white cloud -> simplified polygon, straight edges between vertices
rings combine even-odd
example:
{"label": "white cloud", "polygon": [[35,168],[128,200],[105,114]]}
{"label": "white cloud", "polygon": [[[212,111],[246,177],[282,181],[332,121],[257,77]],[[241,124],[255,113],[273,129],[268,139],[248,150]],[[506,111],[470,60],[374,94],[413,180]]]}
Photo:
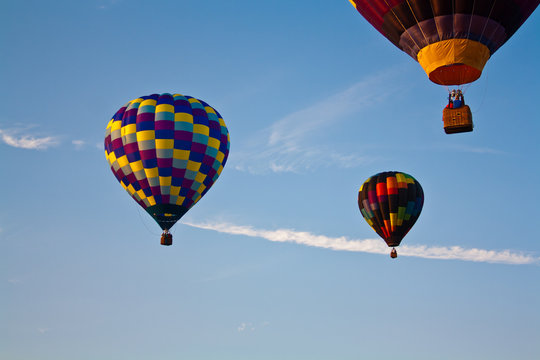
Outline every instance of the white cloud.
{"label": "white cloud", "polygon": [[100,4],[96,7],[101,10],[105,10],[121,2],[121,0],[100,0]]}
{"label": "white cloud", "polygon": [[238,332],[250,331],[254,331],[255,330],[251,323],[242,323],[237,327]]}
{"label": "white cloud", "polygon": [[[376,239],[351,240],[344,237],[330,237],[322,235],[318,235],[307,232],[285,229],[270,230],[256,229],[250,226],[244,226],[227,223],[197,223],[183,222],[187,225],[198,228],[217,231],[223,233],[261,238],[275,242],[286,242],[340,251],[360,252],[389,255],[389,250],[382,240]],[[509,250],[498,251],[473,248],[468,249],[457,246],[445,247],[432,247],[421,245],[401,245],[398,250],[399,256],[409,256],[433,259],[458,260],[478,262],[513,264],[540,264],[540,258]]]}
{"label": "white cloud", "polygon": [[313,144],[312,139],[317,136],[324,136],[324,131],[349,118],[352,114],[356,114],[370,106],[380,103],[399,90],[396,86],[386,86],[387,80],[393,76],[387,72],[363,80],[336,94],[329,96],[317,103],[289,114],[278,120],[268,127],[252,137],[249,144],[232,155],[231,160],[237,170],[255,173],[274,172],[298,172],[323,166],[351,167],[367,163],[368,157],[341,152],[335,149],[335,145],[321,143]]}
{"label": "white cloud", "polygon": [[504,152],[499,150],[494,149],[485,147],[476,147],[460,144],[455,144],[453,145],[448,145],[448,147],[458,151],[471,153],[482,154],[504,154]]}
{"label": "white cloud", "polygon": [[85,146],[86,142],[82,140],[72,140],[72,144],[74,145],[76,150],[80,150]]}
{"label": "white cloud", "polygon": [[383,81],[384,75],[379,75],[364,80],[353,85],[347,89],[331,96],[313,105],[290,114],[275,122],[270,128],[271,132],[267,143],[274,146],[280,144],[284,144],[292,148],[296,146],[298,140],[303,138],[311,133],[320,129],[328,127],[335,123],[340,121],[343,117],[355,113],[372,104],[377,103],[388,97],[393,90],[388,90],[387,86],[380,86]]}
{"label": "white cloud", "polygon": [[51,136],[39,137],[29,134],[21,133],[26,130],[18,129],[0,129],[0,139],[6,144],[13,147],[27,149],[40,150],[44,150],[50,147],[55,146],[59,144],[58,138]]}
{"label": "white cloud", "polygon": [[37,331],[42,334],[49,332],[52,329],[48,328],[38,328]]}
{"label": "white cloud", "polygon": [[[237,327],[237,331],[240,332],[254,332],[256,329],[257,328],[253,323],[249,322],[243,322]],[[260,327],[265,327],[269,326],[270,323],[268,321],[264,321],[257,326]]]}

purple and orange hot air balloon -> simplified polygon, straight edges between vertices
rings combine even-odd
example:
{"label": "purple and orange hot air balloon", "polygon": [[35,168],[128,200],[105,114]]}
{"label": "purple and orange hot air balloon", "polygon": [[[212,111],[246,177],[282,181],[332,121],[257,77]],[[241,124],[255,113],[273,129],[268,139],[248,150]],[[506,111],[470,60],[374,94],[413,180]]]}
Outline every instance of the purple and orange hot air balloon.
{"label": "purple and orange hot air balloon", "polygon": [[[473,82],[479,78],[487,61],[521,26],[540,4],[540,0],[387,0],[349,0],[358,11],[371,25],[396,46],[420,64],[432,82],[442,85],[461,85]],[[463,104],[460,114],[454,114],[449,109],[445,123],[446,133],[472,131],[472,120],[469,109]]]}

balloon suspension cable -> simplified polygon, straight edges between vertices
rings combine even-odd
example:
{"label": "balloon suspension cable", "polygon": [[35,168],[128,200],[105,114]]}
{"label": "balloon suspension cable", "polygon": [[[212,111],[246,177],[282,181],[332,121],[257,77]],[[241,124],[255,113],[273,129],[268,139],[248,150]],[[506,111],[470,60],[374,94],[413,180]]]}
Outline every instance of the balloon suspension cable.
{"label": "balloon suspension cable", "polygon": [[477,113],[482,109],[485,101],[488,89],[489,71],[485,70],[483,73],[482,77],[483,81],[483,86],[484,88],[481,97],[480,104],[476,105],[474,112]]}
{"label": "balloon suspension cable", "polygon": [[139,217],[141,221],[140,221],[144,226],[147,230],[147,231],[153,235],[156,235],[160,233],[158,233],[153,230],[149,228],[146,222],[146,218],[143,218],[142,214],[141,216],[141,208],[137,207]]}
{"label": "balloon suspension cable", "polygon": [[470,87],[472,83],[466,83],[468,84],[464,84],[462,87],[462,92],[464,96]]}
{"label": "balloon suspension cable", "polygon": [[393,248],[390,253],[390,257],[393,258],[397,258],[397,252],[395,248]]}

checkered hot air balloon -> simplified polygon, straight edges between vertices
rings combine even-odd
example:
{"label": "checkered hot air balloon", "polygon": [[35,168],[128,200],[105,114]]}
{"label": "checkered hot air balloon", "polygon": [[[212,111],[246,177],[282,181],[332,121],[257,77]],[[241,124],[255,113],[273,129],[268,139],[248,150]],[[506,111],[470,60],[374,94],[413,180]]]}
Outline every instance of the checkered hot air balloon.
{"label": "checkered hot air balloon", "polygon": [[389,172],[382,172],[375,175],[366,180],[360,188],[358,195],[358,203],[361,214],[368,223],[387,244],[389,247],[393,247],[391,254],[392,259],[398,256],[395,247],[400,245],[403,238],[409,231],[417,220],[422,210],[424,199],[424,194],[421,185],[410,175],[400,172],[391,171]]}
{"label": "checkered hot air balloon", "polygon": [[219,113],[205,102],[186,95],[165,93],[139,97],[129,102],[119,109],[107,125],[104,144],[106,157],[113,173],[122,186],[139,205],[148,212],[164,231],[161,240],[162,245],[172,245],[172,236],[168,230],[192,207],[204,196],[220,175],[227,160],[230,146],[228,129]]}

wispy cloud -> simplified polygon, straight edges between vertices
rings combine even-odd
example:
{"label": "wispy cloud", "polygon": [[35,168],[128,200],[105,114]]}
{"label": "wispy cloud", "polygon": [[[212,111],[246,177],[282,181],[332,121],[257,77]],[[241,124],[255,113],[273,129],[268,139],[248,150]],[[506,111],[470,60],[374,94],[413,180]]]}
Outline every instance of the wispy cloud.
{"label": "wispy cloud", "polygon": [[243,332],[247,330],[248,331],[254,331],[255,329],[252,324],[253,323],[242,323],[237,327],[238,332]]}
{"label": "wispy cloud", "polygon": [[265,327],[269,326],[270,323],[268,321],[264,321],[257,326],[254,324],[250,322],[243,322],[237,327],[237,331],[240,332],[253,332],[259,327]]}
{"label": "wispy cloud", "polygon": [[446,147],[448,147],[452,149],[457,151],[464,152],[480,154],[504,154],[504,152],[496,149],[485,147],[477,147],[461,144],[454,144],[450,145],[446,145]]}
{"label": "wispy cloud", "polygon": [[103,10],[110,8],[112,6],[117,4],[121,2],[121,0],[100,0],[100,4],[97,7],[98,9]]}
{"label": "wispy cloud", "polygon": [[104,147],[103,143],[101,142],[92,142],[79,139],[75,139],[77,140],[72,140],[72,144],[75,148],[77,150],[81,150],[90,148],[91,149],[97,149],[103,151]]}
{"label": "wispy cloud", "polygon": [[42,136],[42,137],[27,133],[28,129],[0,129],[0,139],[6,144],[13,147],[26,149],[39,150],[44,150],[50,147],[58,145],[59,141],[57,137],[51,136]]}
{"label": "wispy cloud", "polygon": [[[187,225],[198,228],[216,231],[223,233],[260,238],[275,242],[286,242],[340,251],[361,252],[386,255],[390,252],[381,239],[349,239],[343,236],[339,237],[331,237],[313,234],[309,232],[286,229],[269,230],[257,229],[250,226],[235,225],[228,223],[199,223],[183,222]],[[540,264],[540,258],[511,250],[498,251],[473,248],[465,248],[458,246],[445,247],[416,245],[401,245],[399,249],[399,256],[408,256],[432,259],[459,260],[478,262],[513,264]]]}
{"label": "wispy cloud", "polygon": [[233,161],[237,170],[248,171],[253,173],[276,172],[299,172],[323,166],[351,167],[367,163],[369,157],[340,152],[333,145],[318,141],[314,144],[313,138],[324,139],[325,131],[330,129],[338,123],[346,121],[352,114],[356,114],[371,106],[381,103],[399,90],[397,86],[386,86],[387,80],[393,76],[389,72],[373,76],[363,80],[338,93],[331,95],[312,105],[286,115],[252,137],[250,143],[235,153]]}
{"label": "wispy cloud", "polygon": [[48,328],[38,328],[37,331],[42,334],[49,332],[52,329]]}
{"label": "wispy cloud", "polygon": [[76,150],[81,150],[86,144],[86,142],[82,140],[72,140],[72,144],[73,144]]}

